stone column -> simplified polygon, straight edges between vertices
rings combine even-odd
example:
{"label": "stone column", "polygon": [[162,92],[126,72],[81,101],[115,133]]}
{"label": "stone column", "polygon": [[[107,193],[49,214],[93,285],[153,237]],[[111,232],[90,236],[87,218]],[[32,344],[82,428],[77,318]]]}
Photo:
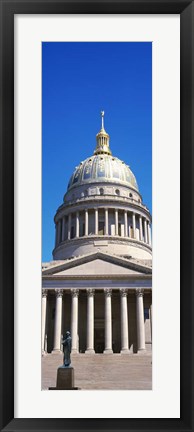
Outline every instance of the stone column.
{"label": "stone column", "polygon": [[120,289],[121,309],[121,353],[126,354],[124,353],[128,354],[130,352],[129,350],[129,346],[128,327],[128,316],[127,297],[127,290],[125,289]]}
{"label": "stone column", "polygon": [[108,210],[109,209],[105,208],[105,235],[108,235]]}
{"label": "stone column", "polygon": [[76,214],[76,238],[79,238],[79,211],[77,211]]}
{"label": "stone column", "polygon": [[88,211],[86,208],[85,213],[85,236],[88,236]]}
{"label": "stone column", "polygon": [[136,239],[136,224],[135,213],[133,213],[132,218],[133,227],[133,231],[134,239]]}
{"label": "stone column", "polygon": [[124,220],[125,232],[125,236],[128,237],[128,224],[127,211],[124,211]]}
{"label": "stone column", "polygon": [[151,247],[151,227],[149,222],[148,225],[148,243]]}
{"label": "stone column", "polygon": [[95,353],[94,348],[94,298],[95,290],[93,289],[87,289],[87,348],[86,353],[93,354]]}
{"label": "stone column", "polygon": [[64,241],[65,237],[65,215],[62,220],[62,241]]}
{"label": "stone column", "polygon": [[60,219],[57,224],[57,245],[59,245],[61,240],[61,219]]}
{"label": "stone column", "polygon": [[68,216],[68,240],[70,240],[71,236],[71,212]]}
{"label": "stone column", "polygon": [[145,218],[144,221],[144,240],[146,244],[148,242],[147,235],[147,222]]}
{"label": "stone column", "polygon": [[63,290],[57,289],[56,291],[55,289],[56,297],[56,304],[55,313],[54,332],[54,343],[53,352],[61,352],[61,336],[62,318],[62,302]]}
{"label": "stone column", "polygon": [[150,326],[151,338],[151,342],[152,340],[152,305],[150,305]]}
{"label": "stone column", "polygon": [[142,217],[140,214],[139,219],[139,229],[140,241],[144,240],[143,239],[143,234],[142,221]]}
{"label": "stone column", "polygon": [[77,289],[71,289],[72,298],[71,317],[71,328],[72,346],[72,353],[78,352],[78,302],[79,290]]}
{"label": "stone column", "polygon": [[144,290],[142,289],[136,289],[136,305],[137,325],[137,335],[138,351],[145,351],[145,332],[144,317],[144,313],[143,294]]}
{"label": "stone column", "polygon": [[119,210],[115,209],[115,235],[118,236],[118,211]]}
{"label": "stone column", "polygon": [[46,353],[45,352],[45,342],[46,324],[46,320],[47,302],[47,298],[48,290],[44,289],[42,291],[42,354]]}
{"label": "stone column", "polygon": [[98,235],[98,210],[96,207],[95,212],[95,235]]}
{"label": "stone column", "polygon": [[111,300],[112,290],[110,289],[106,289],[104,290],[105,296],[105,348],[104,353],[107,354],[113,353],[112,348],[112,313]]}
{"label": "stone column", "polygon": [[55,223],[55,247],[57,247],[58,235],[57,227],[58,225],[59,224]]}
{"label": "stone column", "polygon": [[131,224],[129,220],[129,236],[131,239]]}

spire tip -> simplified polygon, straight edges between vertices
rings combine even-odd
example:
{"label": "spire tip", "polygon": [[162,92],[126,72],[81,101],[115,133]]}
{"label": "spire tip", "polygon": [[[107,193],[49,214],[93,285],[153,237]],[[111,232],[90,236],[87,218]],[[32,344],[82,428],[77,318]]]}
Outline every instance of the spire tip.
{"label": "spire tip", "polygon": [[101,111],[102,123],[102,129],[104,129],[104,116],[105,112],[103,111]]}

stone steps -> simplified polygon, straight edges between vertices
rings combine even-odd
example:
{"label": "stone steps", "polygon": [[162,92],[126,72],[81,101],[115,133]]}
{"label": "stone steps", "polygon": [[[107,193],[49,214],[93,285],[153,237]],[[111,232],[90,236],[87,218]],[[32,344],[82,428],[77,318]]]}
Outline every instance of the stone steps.
{"label": "stone steps", "polygon": [[[143,390],[143,389],[147,390],[152,389],[152,359],[151,354],[137,354],[133,355],[111,354],[97,354],[93,355],[89,354],[72,354],[71,358],[75,373],[75,386],[79,387],[82,390],[101,389],[107,389],[114,390],[118,389]],[[56,380],[57,368],[63,364],[63,354],[48,354],[42,357],[42,389],[45,390],[56,385]]]}

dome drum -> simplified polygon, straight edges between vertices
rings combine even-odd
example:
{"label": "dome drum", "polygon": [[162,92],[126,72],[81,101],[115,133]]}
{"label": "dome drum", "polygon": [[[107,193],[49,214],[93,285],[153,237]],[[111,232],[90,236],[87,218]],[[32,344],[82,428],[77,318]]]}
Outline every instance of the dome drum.
{"label": "dome drum", "polygon": [[150,245],[138,241],[133,239],[128,239],[119,237],[106,237],[106,236],[101,239],[99,237],[92,236],[90,237],[84,237],[77,239],[75,238],[60,244],[54,251],[54,259],[57,260],[69,259],[71,258],[89,254],[100,250],[106,253],[114,254],[118,256],[125,256],[132,257],[138,259],[150,260],[152,256],[152,250]]}
{"label": "dome drum", "polygon": [[87,198],[91,198],[96,199],[103,196],[108,199],[111,198],[117,198],[126,199],[130,202],[135,202],[142,203],[142,198],[139,192],[132,188],[118,183],[100,182],[92,183],[94,182],[89,182],[89,183],[82,185],[76,187],[69,190],[64,196],[64,203],[72,202],[83,199]]}
{"label": "dome drum", "polygon": [[[114,249],[116,250],[116,244],[123,243],[129,247],[129,243],[133,243],[133,253],[135,252],[134,245],[135,244],[137,248],[143,246],[150,255],[151,247],[151,231],[150,218],[144,213],[134,213],[134,209],[121,209],[114,206],[110,207],[106,206],[105,207],[95,206],[97,207],[87,208],[71,209],[71,212],[56,220],[56,246],[53,252],[54,259],[62,259],[62,255],[65,256],[71,255],[76,256],[80,254],[80,247],[84,249],[84,253],[86,253],[88,242],[90,243],[90,249],[96,247],[95,243],[98,238],[100,242],[103,242],[105,238],[109,249],[110,249],[110,243],[115,244]],[[118,247],[117,254],[124,253],[123,248]],[[93,244],[91,242],[93,237]]]}

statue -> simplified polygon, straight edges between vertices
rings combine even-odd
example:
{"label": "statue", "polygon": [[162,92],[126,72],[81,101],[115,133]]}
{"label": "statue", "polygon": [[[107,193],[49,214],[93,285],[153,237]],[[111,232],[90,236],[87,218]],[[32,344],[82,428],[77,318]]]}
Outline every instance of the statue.
{"label": "statue", "polygon": [[62,342],[62,343],[64,347],[64,366],[66,367],[70,366],[71,362],[70,354],[71,352],[71,340],[72,342],[71,336],[69,331],[66,332],[66,336],[65,338]]}

